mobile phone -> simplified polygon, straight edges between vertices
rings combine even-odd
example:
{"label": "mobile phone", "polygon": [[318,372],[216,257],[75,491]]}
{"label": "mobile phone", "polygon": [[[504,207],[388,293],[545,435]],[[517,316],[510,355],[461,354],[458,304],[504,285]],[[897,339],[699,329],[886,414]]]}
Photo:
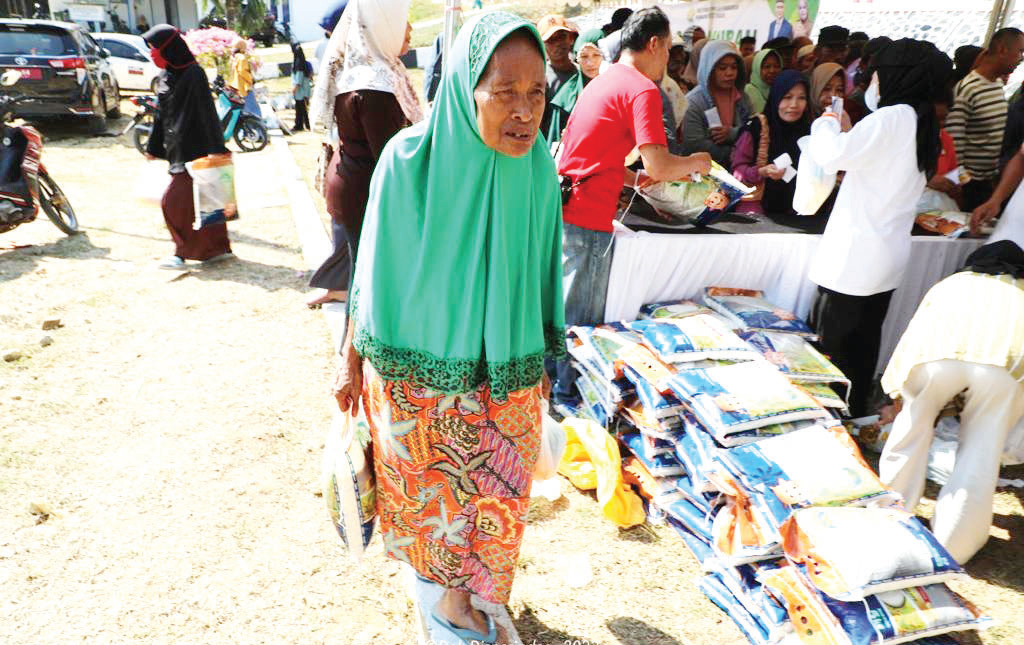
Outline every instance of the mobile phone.
{"label": "mobile phone", "polygon": [[841,117],[843,113],[843,109],[844,99],[840,97],[833,97],[831,103],[830,112],[836,115]]}

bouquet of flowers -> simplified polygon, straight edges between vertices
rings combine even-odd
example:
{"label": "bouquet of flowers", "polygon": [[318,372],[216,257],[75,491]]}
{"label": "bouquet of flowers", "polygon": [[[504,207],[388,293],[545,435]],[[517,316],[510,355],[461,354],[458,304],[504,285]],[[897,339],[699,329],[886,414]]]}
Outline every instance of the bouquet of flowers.
{"label": "bouquet of flowers", "polygon": [[[230,64],[234,43],[242,37],[232,30],[214,27],[199,29],[194,29],[187,32],[184,37],[191,50],[202,67],[216,69],[218,75],[227,77],[230,69]],[[250,57],[254,71],[259,67],[259,60],[253,56],[254,46],[253,41],[247,40],[246,54]]]}

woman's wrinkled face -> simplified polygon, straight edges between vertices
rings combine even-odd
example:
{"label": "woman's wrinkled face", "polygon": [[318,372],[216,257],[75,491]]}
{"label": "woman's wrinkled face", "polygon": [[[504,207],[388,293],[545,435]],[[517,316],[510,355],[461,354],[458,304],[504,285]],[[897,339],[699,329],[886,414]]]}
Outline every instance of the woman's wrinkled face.
{"label": "woman's wrinkled face", "polygon": [[544,61],[536,42],[527,34],[515,32],[496,47],[474,91],[479,133],[485,145],[507,156],[522,157],[530,151],[536,139],[546,103],[546,81]]}
{"label": "woman's wrinkled face", "polygon": [[828,106],[831,104],[833,98],[845,98],[845,80],[844,75],[840,72],[831,78],[822,90],[819,96],[819,105]]}
{"label": "woman's wrinkled face", "polygon": [[763,81],[770,86],[776,79],[782,70],[781,59],[777,54],[766,55],[761,64],[760,74]]}
{"label": "woman's wrinkled face", "polygon": [[807,91],[802,83],[798,83],[787,92],[780,101],[778,110],[780,118],[785,122],[790,123],[799,121],[803,116],[807,108],[808,100]]}
{"label": "woman's wrinkled face", "polygon": [[588,44],[581,49],[578,55],[578,61],[581,73],[589,79],[592,79],[599,75],[601,66],[604,60],[604,56],[596,45]]}
{"label": "woman's wrinkled face", "polygon": [[401,50],[399,54],[400,57],[406,55],[410,51],[412,28],[411,24],[407,22],[404,39]]}
{"label": "woman's wrinkled face", "polygon": [[712,83],[716,89],[723,90],[729,90],[735,87],[738,74],[738,64],[735,56],[725,56],[714,66],[712,74]]}

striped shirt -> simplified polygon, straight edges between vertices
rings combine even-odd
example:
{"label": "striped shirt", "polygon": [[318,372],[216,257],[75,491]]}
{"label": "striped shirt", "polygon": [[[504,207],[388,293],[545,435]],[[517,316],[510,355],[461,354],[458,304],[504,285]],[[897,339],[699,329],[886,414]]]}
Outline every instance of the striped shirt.
{"label": "striped shirt", "polygon": [[945,127],[954,139],[957,156],[961,163],[975,179],[992,179],[996,178],[1007,116],[1008,104],[1004,94],[1004,86],[1000,80],[990,81],[973,70],[956,85],[954,103],[949,112]]}
{"label": "striped shirt", "polygon": [[882,387],[888,395],[899,393],[914,367],[927,362],[948,359],[1005,367],[1016,381],[1024,383],[1024,279],[1015,279],[1009,275],[995,275],[959,272],[937,283],[926,295],[898,344],[882,378]]}

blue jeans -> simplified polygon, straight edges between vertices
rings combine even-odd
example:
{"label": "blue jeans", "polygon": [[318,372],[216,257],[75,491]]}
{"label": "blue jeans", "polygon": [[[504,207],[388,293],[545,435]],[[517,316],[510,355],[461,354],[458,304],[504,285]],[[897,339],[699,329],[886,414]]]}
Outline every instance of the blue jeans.
{"label": "blue jeans", "polygon": [[[566,325],[596,325],[604,322],[604,314],[613,252],[612,233],[585,229],[569,223],[564,223],[563,250],[563,290]],[[553,386],[553,394],[557,400],[573,399],[576,373],[567,358],[556,363],[556,377]]]}

